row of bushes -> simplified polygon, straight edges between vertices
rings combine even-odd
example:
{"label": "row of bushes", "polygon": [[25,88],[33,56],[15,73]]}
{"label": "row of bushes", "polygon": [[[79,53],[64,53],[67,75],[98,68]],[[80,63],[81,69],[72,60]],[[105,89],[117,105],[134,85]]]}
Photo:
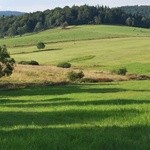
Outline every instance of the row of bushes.
{"label": "row of bushes", "polygon": [[[33,60],[29,61],[22,61],[18,62],[18,64],[27,65],[39,65],[39,63],[37,61]],[[63,63],[59,63],[57,66],[57,67],[66,68],[70,68],[71,66],[71,64],[67,62],[61,62]]]}
{"label": "row of bushes", "polygon": [[[128,70],[124,67],[121,67],[121,68],[113,70],[112,69],[112,73],[114,73],[120,75],[126,75],[127,71]],[[71,66],[72,65],[68,62],[62,62],[58,64],[57,67],[66,68],[70,68]]]}
{"label": "row of bushes", "polygon": [[[118,69],[111,70],[113,71],[111,72],[119,75],[126,75],[127,71],[127,69],[125,68],[120,68]],[[38,65],[40,64],[36,61],[33,60],[29,61],[22,61],[18,62],[18,64],[29,65]],[[71,66],[72,65],[68,62],[60,62],[62,63],[58,63],[57,67],[66,68],[70,68]]]}
{"label": "row of bushes", "polygon": [[18,62],[18,64],[27,65],[38,65],[40,64],[36,61],[33,60],[29,61],[22,61]]}

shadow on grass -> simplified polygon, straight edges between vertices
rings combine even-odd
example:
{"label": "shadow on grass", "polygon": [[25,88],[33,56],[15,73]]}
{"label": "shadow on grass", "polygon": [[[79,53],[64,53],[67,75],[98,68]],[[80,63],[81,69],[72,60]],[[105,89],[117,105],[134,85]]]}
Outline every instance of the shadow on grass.
{"label": "shadow on grass", "polygon": [[140,150],[149,150],[150,146],[150,138],[149,134],[150,128],[149,126],[136,125],[138,126],[121,127],[115,126],[106,127],[74,128],[66,128],[68,127],[60,128],[52,128],[30,129],[24,128],[26,129],[22,129],[10,131],[0,131],[0,149],[5,150],[5,149],[18,150],[26,150],[24,149],[33,150],[42,150],[40,149],[49,150],[102,150],[121,150],[119,149],[126,150],[135,150],[133,149]]}
{"label": "shadow on grass", "polygon": [[5,105],[10,104],[15,104],[13,103],[19,104],[23,104],[24,106],[24,103],[41,103],[46,101],[55,102],[59,101],[63,101],[72,100],[68,98],[56,98],[48,100],[19,100],[5,99],[1,98],[0,101],[0,105],[7,104]]}
{"label": "shadow on grass", "polygon": [[62,95],[66,94],[81,93],[112,93],[123,92],[127,91],[126,89],[118,88],[111,88],[107,87],[95,88],[90,86],[87,88],[82,88],[82,86],[74,85],[66,85],[68,86],[64,85],[66,86],[57,86],[41,87],[43,88],[39,87],[35,87],[22,89],[8,90],[6,90],[0,91],[0,98],[10,96],[14,97],[21,96],[26,96],[43,95]]}
{"label": "shadow on grass", "polygon": [[101,85],[103,86],[97,85],[86,85],[87,87],[85,88],[81,85],[63,85],[61,86],[52,86],[36,87],[30,87],[19,89],[6,89],[0,90],[0,98],[6,97],[9,96],[15,97],[20,96],[28,96],[45,95],[59,95],[81,93],[91,93],[95,94],[105,93],[111,93],[126,92],[130,91],[137,92],[148,92],[150,91],[146,89],[144,90],[130,90],[121,88],[117,88],[114,86],[116,85],[108,87],[110,86],[106,85],[107,86]]}
{"label": "shadow on grass", "polygon": [[[146,100],[121,99],[111,100],[103,100],[83,101],[79,101],[75,99],[65,98],[60,98],[44,100],[14,100],[10,97],[24,96],[49,95],[60,95],[76,93],[85,93],[83,94],[92,93],[110,93],[125,92],[129,90],[118,88],[109,87],[101,86],[86,86],[88,87],[74,85],[76,86],[60,86],[36,88],[29,88],[14,90],[10,90],[0,91],[0,105],[5,107],[14,107],[13,111],[0,111],[0,149],[5,150],[5,149],[14,150],[42,150],[40,149],[49,150],[49,149],[54,150],[98,150],[102,149],[107,150],[128,149],[145,150],[149,150],[150,144],[150,133],[149,135],[150,128],[148,125],[142,126],[138,125],[131,127],[129,126],[125,127],[112,126],[113,122],[120,121],[122,126],[124,122],[130,122],[132,118],[136,117],[142,114],[143,112],[137,110],[137,108],[131,108],[115,110],[96,110],[98,109],[90,110],[74,109],[66,110],[58,111],[57,109],[51,112],[47,109],[48,110],[40,109],[44,112],[34,112],[34,109],[27,109],[30,107],[45,107],[50,106],[54,107],[61,106],[66,106],[66,108],[73,105],[81,106],[88,105],[109,105],[113,105],[144,104],[150,104],[150,101]],[[14,111],[18,107],[26,107],[26,112],[18,111],[22,109]],[[105,121],[109,127],[105,127],[101,126],[101,122]],[[75,124],[79,124],[79,128],[74,127],[72,128],[67,126]],[[83,124],[87,125],[91,125],[91,127],[82,127]],[[54,128],[48,128],[49,125],[57,126]],[[15,130],[10,131],[6,128],[15,128]],[[34,129],[28,129],[32,124]],[[22,125],[24,129],[20,129]],[[60,125],[64,127],[57,127]],[[40,129],[36,127],[38,125]],[[5,129],[5,131],[1,129]]]}
{"label": "shadow on grass", "polygon": [[59,48],[56,48],[54,49],[48,49],[36,50],[29,52],[23,52],[13,53],[10,55],[16,55],[23,54],[27,54],[40,52],[51,51],[58,51],[63,49]]}
{"label": "shadow on grass", "polygon": [[106,100],[94,100],[88,101],[90,100],[84,101],[75,100],[67,98],[54,98],[56,99],[44,100],[15,100],[1,99],[0,102],[0,106],[20,108],[26,108],[39,107],[43,107],[64,106],[68,107],[69,106],[81,106],[98,105],[127,105],[144,104],[150,104],[150,100],[142,100],[124,99]]}
{"label": "shadow on grass", "polygon": [[131,109],[127,109],[125,110],[110,110],[106,111],[100,110],[69,110],[50,112],[7,112],[0,112],[0,127],[9,127],[21,125],[38,125],[42,126],[53,125],[64,125],[78,123],[82,124],[83,123],[98,122],[103,120],[107,118],[116,119],[122,118],[126,118],[127,116],[132,117],[134,117],[142,113],[137,110]]}

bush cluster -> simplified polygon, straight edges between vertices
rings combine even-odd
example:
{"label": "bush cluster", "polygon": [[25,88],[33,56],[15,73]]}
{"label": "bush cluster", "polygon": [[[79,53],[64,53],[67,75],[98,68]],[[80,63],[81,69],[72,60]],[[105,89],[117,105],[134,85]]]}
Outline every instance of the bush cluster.
{"label": "bush cluster", "polygon": [[72,71],[68,73],[68,77],[70,81],[74,81],[82,79],[84,76],[84,75],[83,71],[77,72]]}
{"label": "bush cluster", "polygon": [[18,62],[18,64],[27,65],[38,65],[40,64],[36,61],[33,60],[29,61],[22,61]]}
{"label": "bush cluster", "polygon": [[128,70],[124,67],[117,69],[112,71],[112,72],[117,74],[120,75],[126,75],[127,71]]}
{"label": "bush cluster", "polygon": [[66,68],[70,68],[71,66],[71,64],[67,62],[62,62],[58,64],[57,67]]}
{"label": "bush cluster", "polygon": [[40,49],[44,49],[45,48],[45,44],[42,42],[38,42],[37,44],[37,48]]}

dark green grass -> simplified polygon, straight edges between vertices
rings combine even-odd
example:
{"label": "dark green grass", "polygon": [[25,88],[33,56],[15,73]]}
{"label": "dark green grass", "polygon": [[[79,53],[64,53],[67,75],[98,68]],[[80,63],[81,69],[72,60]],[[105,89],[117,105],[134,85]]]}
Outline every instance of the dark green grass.
{"label": "dark green grass", "polygon": [[68,150],[95,150],[104,149],[108,150],[113,149],[131,149],[148,150],[150,146],[150,81],[131,81],[129,82],[103,83],[99,84],[70,85],[62,86],[38,87],[34,88],[34,87],[22,89],[8,90],[0,90],[0,149],[5,150],[39,150],[44,149]]}

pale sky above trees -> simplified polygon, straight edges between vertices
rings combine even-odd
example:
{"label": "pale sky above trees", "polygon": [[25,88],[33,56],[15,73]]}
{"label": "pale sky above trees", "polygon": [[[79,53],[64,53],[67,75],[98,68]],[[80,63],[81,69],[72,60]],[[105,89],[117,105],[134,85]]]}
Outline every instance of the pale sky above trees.
{"label": "pale sky above trees", "polygon": [[42,11],[47,9],[51,9],[57,7],[63,7],[67,5],[69,6],[78,5],[82,5],[86,4],[91,5],[105,5],[111,7],[121,6],[132,5],[150,5],[150,0],[0,0],[0,10],[9,10],[16,11],[31,12],[39,10]]}

